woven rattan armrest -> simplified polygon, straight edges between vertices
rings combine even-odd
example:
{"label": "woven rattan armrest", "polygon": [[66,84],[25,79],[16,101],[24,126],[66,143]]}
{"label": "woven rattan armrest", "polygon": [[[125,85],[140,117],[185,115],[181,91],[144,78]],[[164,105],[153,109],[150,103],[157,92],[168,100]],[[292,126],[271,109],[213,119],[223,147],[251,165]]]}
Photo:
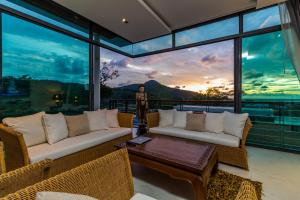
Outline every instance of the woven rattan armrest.
{"label": "woven rattan armrest", "polygon": [[19,168],[28,164],[29,164],[29,159],[27,147],[26,145],[22,134],[13,130],[13,129],[2,124],[0,124],[0,138],[4,145],[5,160],[6,166],[6,170],[9,171]]}
{"label": "woven rattan armrest", "polygon": [[48,178],[49,176],[49,171],[52,160],[47,159],[33,164],[28,165],[6,173],[0,175],[0,197],[2,197],[15,192],[28,186],[32,185]]}

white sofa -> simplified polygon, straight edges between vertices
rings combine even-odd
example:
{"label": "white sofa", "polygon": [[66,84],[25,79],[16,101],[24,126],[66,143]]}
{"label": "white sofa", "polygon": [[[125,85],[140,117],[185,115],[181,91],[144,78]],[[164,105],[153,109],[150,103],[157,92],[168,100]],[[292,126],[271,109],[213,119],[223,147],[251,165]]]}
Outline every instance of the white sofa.
{"label": "white sofa", "polygon": [[[186,130],[185,128],[181,127],[175,127],[171,124],[162,126],[160,126],[160,116],[159,112],[156,112],[147,114],[147,121],[150,134],[159,134],[196,141],[208,143],[215,145],[218,153],[219,161],[228,164],[240,167],[248,170],[248,165],[246,145],[246,141],[249,131],[252,126],[250,119],[248,118],[243,125],[243,129],[241,135],[239,136],[232,134],[228,134],[221,132],[218,133],[214,132],[204,131],[202,132]],[[214,123],[220,123],[217,119]],[[217,124],[214,126],[218,126]]]}
{"label": "white sofa", "polygon": [[[46,140],[35,145],[30,144],[32,137],[28,139],[28,135],[24,134],[21,131],[0,123],[0,139],[3,141],[5,150],[5,163],[7,171],[10,171],[32,163],[47,159],[52,159],[53,163],[51,167],[52,176],[102,156],[112,152],[116,149],[115,146],[116,144],[130,140],[132,136],[131,130],[133,122],[133,114],[123,113],[117,113],[117,116],[120,127],[118,128],[109,128],[106,130],[101,130],[93,131],[80,135],[72,137],[67,137],[51,144]],[[28,133],[32,133],[36,130],[34,129]],[[28,120],[28,124],[32,122],[32,120]]]}

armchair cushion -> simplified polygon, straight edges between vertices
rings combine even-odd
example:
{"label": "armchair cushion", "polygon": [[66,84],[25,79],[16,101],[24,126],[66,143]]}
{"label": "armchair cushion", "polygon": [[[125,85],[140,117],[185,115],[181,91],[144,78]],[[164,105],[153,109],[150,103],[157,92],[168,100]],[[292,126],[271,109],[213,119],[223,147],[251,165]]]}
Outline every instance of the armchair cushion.
{"label": "armchair cushion", "polygon": [[146,195],[140,193],[136,193],[130,200],[157,200],[153,198]]}
{"label": "armchair cushion", "polygon": [[98,200],[94,198],[89,196],[76,194],[67,193],[59,192],[38,192],[36,195],[36,199],[34,200]]}
{"label": "armchair cushion", "polygon": [[40,112],[35,114],[26,116],[11,118],[13,117],[5,118],[3,119],[3,123],[8,126],[12,128],[16,131],[23,134],[24,140],[27,147],[28,147],[46,142],[46,138],[42,122],[42,116],[45,115],[45,112]]}

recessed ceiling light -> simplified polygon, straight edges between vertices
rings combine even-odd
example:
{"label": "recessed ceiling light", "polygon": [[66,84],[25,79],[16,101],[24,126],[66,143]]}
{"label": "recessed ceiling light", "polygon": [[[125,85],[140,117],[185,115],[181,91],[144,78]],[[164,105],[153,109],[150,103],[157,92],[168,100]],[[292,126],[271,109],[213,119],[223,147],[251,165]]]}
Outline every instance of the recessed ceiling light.
{"label": "recessed ceiling light", "polygon": [[126,24],[128,23],[128,20],[125,18],[124,19],[123,17],[122,22]]}

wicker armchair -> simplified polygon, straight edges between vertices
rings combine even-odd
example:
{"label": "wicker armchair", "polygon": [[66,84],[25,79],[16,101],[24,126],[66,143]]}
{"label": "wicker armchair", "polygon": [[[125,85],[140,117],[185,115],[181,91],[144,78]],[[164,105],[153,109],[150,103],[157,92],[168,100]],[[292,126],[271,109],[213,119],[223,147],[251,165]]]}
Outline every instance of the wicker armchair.
{"label": "wicker armchair", "polygon": [[248,181],[244,181],[241,185],[237,196],[235,200],[258,200],[256,193],[255,187],[249,182]]}
{"label": "wicker armchair", "polygon": [[[240,143],[240,147],[230,147],[222,145],[215,144],[218,153],[219,161],[228,164],[240,167],[248,170],[248,163],[246,145],[246,141],[250,130],[252,126],[252,124],[250,118],[248,118],[245,125],[243,133],[243,136]],[[148,126],[149,128],[156,127],[159,125],[159,115],[158,111],[153,113],[148,113],[147,116],[147,120]]]}
{"label": "wicker armchair", "polygon": [[[110,153],[115,150],[114,145],[131,139],[133,135],[130,134],[123,136],[104,143],[60,158],[53,161],[54,163],[50,173],[52,176],[68,170],[75,167],[104,155]],[[7,127],[0,123],[0,138],[4,144],[6,170],[10,171],[21,167],[30,164],[30,160],[28,155],[28,151],[22,134],[15,131],[11,128]],[[134,115],[126,113],[118,113],[118,117],[119,123],[121,127],[131,128],[133,125],[133,119]]]}
{"label": "wicker armchair", "polygon": [[28,186],[32,185],[48,178],[49,176],[49,169],[51,165],[52,161],[50,160],[44,160],[15,170],[10,172],[1,174],[0,177],[0,197],[3,197],[11,193],[13,193]]}
{"label": "wicker armchair", "polygon": [[127,151],[126,149],[121,149],[110,154],[87,163],[68,171],[33,185],[2,198],[4,200],[34,200],[37,192],[44,191],[65,192],[70,193],[87,195],[98,199],[113,200],[128,200],[133,196],[134,192],[132,173]]}

